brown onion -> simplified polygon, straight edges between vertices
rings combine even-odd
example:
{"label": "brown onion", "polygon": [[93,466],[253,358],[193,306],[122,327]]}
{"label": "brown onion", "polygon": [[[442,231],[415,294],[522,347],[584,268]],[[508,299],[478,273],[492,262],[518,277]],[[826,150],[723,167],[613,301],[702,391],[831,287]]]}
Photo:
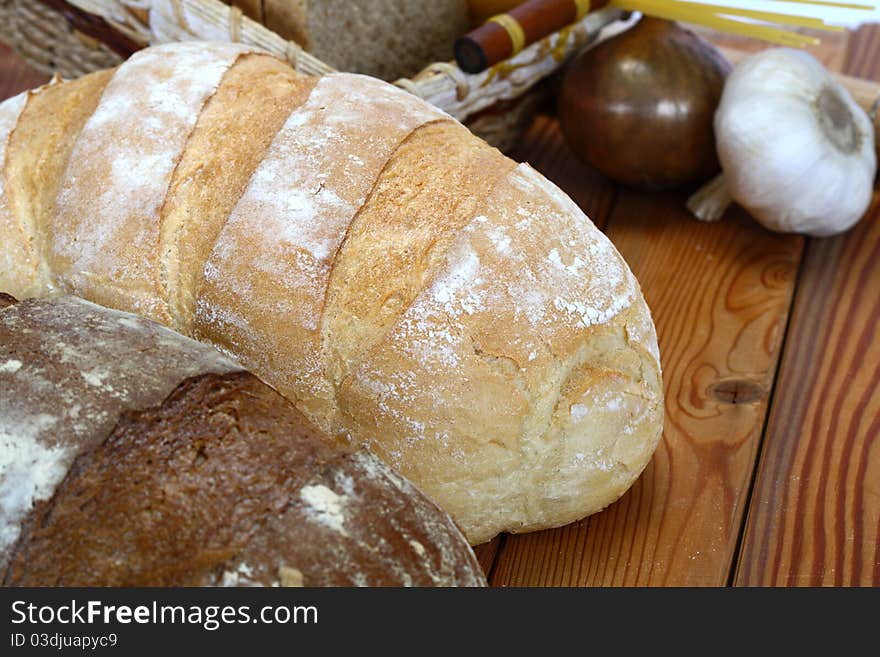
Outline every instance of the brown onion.
{"label": "brown onion", "polygon": [[582,159],[614,180],[645,189],[665,189],[708,178],[719,170],[713,131],[713,116],[731,66],[713,46],[695,34],[672,22],[644,16],[636,26],[575,57],[565,75],[559,96],[559,115],[563,133],[572,150]]}

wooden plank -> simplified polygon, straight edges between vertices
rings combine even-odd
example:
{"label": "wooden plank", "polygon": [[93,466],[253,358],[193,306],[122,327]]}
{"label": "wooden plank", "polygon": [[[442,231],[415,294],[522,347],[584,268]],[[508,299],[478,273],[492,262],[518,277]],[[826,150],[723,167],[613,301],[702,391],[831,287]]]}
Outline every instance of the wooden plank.
{"label": "wooden plank", "polygon": [[23,91],[43,84],[49,80],[48,76],[33,69],[6,44],[0,43],[0,101]]}
{"label": "wooden plank", "polygon": [[[852,232],[835,238],[812,240],[808,243],[785,350],[735,581],[736,585],[869,585],[880,586],[880,339],[880,194],[875,194],[873,207]],[[880,81],[880,26],[860,29],[851,39],[846,73]]]}
{"label": "wooden plank", "polygon": [[504,536],[496,536],[495,538],[483,544],[474,547],[475,554],[487,578],[490,577],[500,546],[504,539]]}
{"label": "wooden plank", "polygon": [[880,61],[877,54],[880,53],[880,24],[871,24],[863,26],[849,34],[846,55],[846,60],[843,69],[847,74],[870,80],[880,81]]}
{"label": "wooden plank", "polygon": [[[600,514],[563,528],[526,536],[508,537],[497,556],[492,579],[493,585],[676,585],[726,585],[735,558],[795,282],[804,243],[801,237],[775,235],[763,230],[740,211],[730,212],[721,225],[697,225],[683,209],[684,195],[648,195],[622,191],[609,222],[608,233],[635,272],[652,309],[659,334],[664,371],[667,417],[662,444],[641,478],[623,498]],[[839,68],[844,37],[827,39],[813,52],[830,68]]]}
{"label": "wooden plank", "polygon": [[491,580],[494,585],[538,586],[633,585],[725,585],[734,555],[803,242],[799,237],[775,235],[763,230],[739,211],[717,224],[699,224],[684,212],[682,194],[652,195],[624,192],[611,217],[608,233],[640,281],[657,326],[664,370],[667,415],[663,441],[644,474],[624,497],[601,513],[564,528],[506,539]]}

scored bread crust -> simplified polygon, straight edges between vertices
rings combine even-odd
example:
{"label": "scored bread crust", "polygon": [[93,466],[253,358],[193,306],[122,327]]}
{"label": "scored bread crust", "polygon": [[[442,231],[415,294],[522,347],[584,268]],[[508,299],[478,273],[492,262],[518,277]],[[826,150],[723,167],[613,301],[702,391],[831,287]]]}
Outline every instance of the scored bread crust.
{"label": "scored bread crust", "polygon": [[195,312],[194,334],[234,353],[247,353],[246,364],[255,371],[272,372],[272,383],[326,430],[335,431],[333,390],[328,386],[321,357],[320,321],[326,291],[337,253],[358,210],[364,204],[377,177],[399,143],[418,126],[433,121],[451,121],[446,115],[403,91],[368,77],[337,73],[321,78],[305,103],[293,112],[274,140],[220,234],[207,262]]}
{"label": "scored bread crust", "polygon": [[15,128],[9,136],[4,174],[6,195],[0,192],[0,199],[6,198],[16,222],[14,230],[20,231],[23,247],[19,255],[27,260],[31,275],[15,275],[16,281],[28,281],[31,289],[12,288],[8,291],[21,297],[47,293],[53,290],[53,277],[49,267],[49,251],[46,243],[49,232],[45,224],[52,215],[60,181],[70,153],[82,126],[94,111],[103,89],[112,76],[112,71],[101,71],[63,85],[52,83],[41,88],[38,93],[22,94],[21,99],[26,100]]}
{"label": "scored bread crust", "polygon": [[[177,165],[161,210],[161,231],[163,284],[173,328],[188,334],[192,329],[195,295],[201,280],[203,267],[230,213],[246,187],[274,137],[292,111],[301,105],[309,95],[316,81],[299,75],[284,63],[268,55],[249,53],[241,56],[225,75],[213,96],[206,102]],[[261,84],[252,84],[257,77]]]}
{"label": "scored bread crust", "polygon": [[125,308],[167,324],[170,320],[162,288],[161,268],[157,266],[161,251],[159,241],[161,208],[177,163],[204,104],[216,90],[225,72],[249,49],[243,46],[189,42],[179,44],[179,57],[167,58],[162,51],[144,50],[120,67],[105,88],[96,109],[83,127],[67,163],[50,227],[51,237],[52,268],[62,285],[73,293],[107,306]]}
{"label": "scored bread crust", "polygon": [[3,237],[0,253],[0,271],[8,284],[7,293],[20,296],[39,294],[40,283],[37,272],[38,268],[31,236],[27,232],[11,206],[12,191],[8,182],[8,153],[9,135],[13,132],[28,98],[27,91],[0,103],[0,163],[2,170],[0,177],[0,233]]}
{"label": "scored bread crust", "polygon": [[356,436],[369,436],[370,446],[447,506],[455,518],[463,519],[468,538],[479,543],[502,531],[527,531],[572,521],[598,510],[623,493],[651,456],[659,433],[660,375],[653,326],[635,279],[608,239],[600,233],[567,197],[527,165],[519,165],[501,180],[445,253],[445,261],[376,345],[360,361],[350,362],[336,398]]}
{"label": "scored bread crust", "polygon": [[[267,58],[230,51],[224,75],[185,120],[191,129],[176,155],[177,169],[149,183],[167,190],[151,215],[117,216],[131,242],[149,246],[139,257],[144,270],[130,280],[117,276],[106,288],[78,283],[97,278],[65,261],[54,282],[63,288],[124,309],[148,314],[230,353],[281,392],[326,431],[346,431],[354,443],[367,444],[448,510],[474,544],[503,531],[525,531],[564,524],[596,511],[618,498],[645,467],[661,435],[663,403],[656,333],[638,284],[616,249],[568,197],[527,165],[516,165],[441,112],[398,89],[359,75],[333,74],[311,86],[296,74],[282,75]],[[104,184],[71,176],[80,167],[110,167],[107,154],[90,154],[91,163],[75,163],[76,146],[60,183],[59,217],[69,189],[86,199]],[[276,85],[247,97],[270,108],[268,120],[240,121],[231,116],[246,92],[228,93],[244,65],[254,86]],[[150,56],[186,69],[195,55],[180,43],[152,49]],[[81,221],[63,244],[54,235],[55,257],[78,239],[84,252],[97,242]],[[244,144],[210,147],[245,124],[255,131]],[[117,250],[101,235],[111,271],[126,261],[125,241]],[[130,115],[134,134],[145,114],[119,109],[116,121]],[[122,65],[113,78],[124,78],[143,52]],[[0,288],[15,284],[0,275]]]}

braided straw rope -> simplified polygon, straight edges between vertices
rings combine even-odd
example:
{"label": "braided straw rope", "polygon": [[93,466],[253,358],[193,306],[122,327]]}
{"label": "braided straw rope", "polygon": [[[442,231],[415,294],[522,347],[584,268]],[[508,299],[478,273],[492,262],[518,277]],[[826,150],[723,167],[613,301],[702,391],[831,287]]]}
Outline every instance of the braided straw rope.
{"label": "braided straw rope", "polygon": [[[452,62],[439,62],[430,65],[413,78],[397,80],[395,84],[435,105],[461,121],[478,114],[497,103],[521,98],[588,44],[624,29],[629,25],[619,20],[624,16],[623,10],[608,7],[588,14],[572,25],[525,48],[512,58],[476,75],[466,74]],[[243,15],[241,10],[216,0],[66,0],[70,5],[103,21],[110,27],[126,37],[135,48],[153,44],[191,40],[231,41],[256,46],[288,61],[297,70],[308,75],[323,75],[333,72],[332,68],[297,45]],[[65,77],[72,77],[120,63],[121,58],[103,43],[71,29],[62,13],[46,6],[43,0],[0,0],[0,37],[9,41],[30,60],[42,68],[56,70]],[[489,113],[480,115],[478,124],[483,126],[492,143],[504,143],[521,122],[501,113]]]}
{"label": "braided straw rope", "polygon": [[557,70],[587,45],[601,37],[605,38],[626,28],[630,25],[619,20],[625,15],[621,9],[608,7],[588,14],[576,23],[527,47],[511,58],[479,74],[467,74],[452,63],[434,63],[412,78],[397,80],[395,84],[417,95],[462,121],[500,101],[508,101],[521,97],[539,82]]}
{"label": "braided straw rope", "polygon": [[57,73],[66,78],[74,78],[99,69],[113,67],[122,62],[121,57],[104,44],[72,29],[63,14],[42,3],[31,0],[0,0],[0,39],[10,44],[38,69],[48,73]]}
{"label": "braided straw rope", "polygon": [[[286,40],[253,20],[243,16],[240,9],[230,7],[216,0],[151,0],[149,14],[150,44],[197,39],[239,42],[258,47],[286,60],[297,70],[308,75],[324,75],[335,70],[304,50],[294,42]],[[70,0],[76,5],[83,0]]]}
{"label": "braided straw rope", "polygon": [[548,81],[543,81],[536,85],[515,102],[504,106],[503,109],[491,108],[470,117],[466,126],[474,133],[503,152],[509,152],[515,148],[519,142],[522,135],[527,129],[542,103],[552,96],[552,88]]}

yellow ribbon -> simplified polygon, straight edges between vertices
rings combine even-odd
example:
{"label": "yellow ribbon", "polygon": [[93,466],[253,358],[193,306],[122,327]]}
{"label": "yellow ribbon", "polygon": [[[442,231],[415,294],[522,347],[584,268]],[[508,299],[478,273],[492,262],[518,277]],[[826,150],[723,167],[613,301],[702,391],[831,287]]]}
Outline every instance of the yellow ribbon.
{"label": "yellow ribbon", "polygon": [[514,18],[508,14],[504,13],[492,17],[486,22],[494,22],[501,26],[508,34],[512,43],[512,51],[511,55],[515,55],[525,47],[526,40],[524,31],[520,23]]}
{"label": "yellow ribbon", "polygon": [[578,21],[584,17],[588,13],[590,9],[590,0],[574,0],[576,8],[576,20]]}

